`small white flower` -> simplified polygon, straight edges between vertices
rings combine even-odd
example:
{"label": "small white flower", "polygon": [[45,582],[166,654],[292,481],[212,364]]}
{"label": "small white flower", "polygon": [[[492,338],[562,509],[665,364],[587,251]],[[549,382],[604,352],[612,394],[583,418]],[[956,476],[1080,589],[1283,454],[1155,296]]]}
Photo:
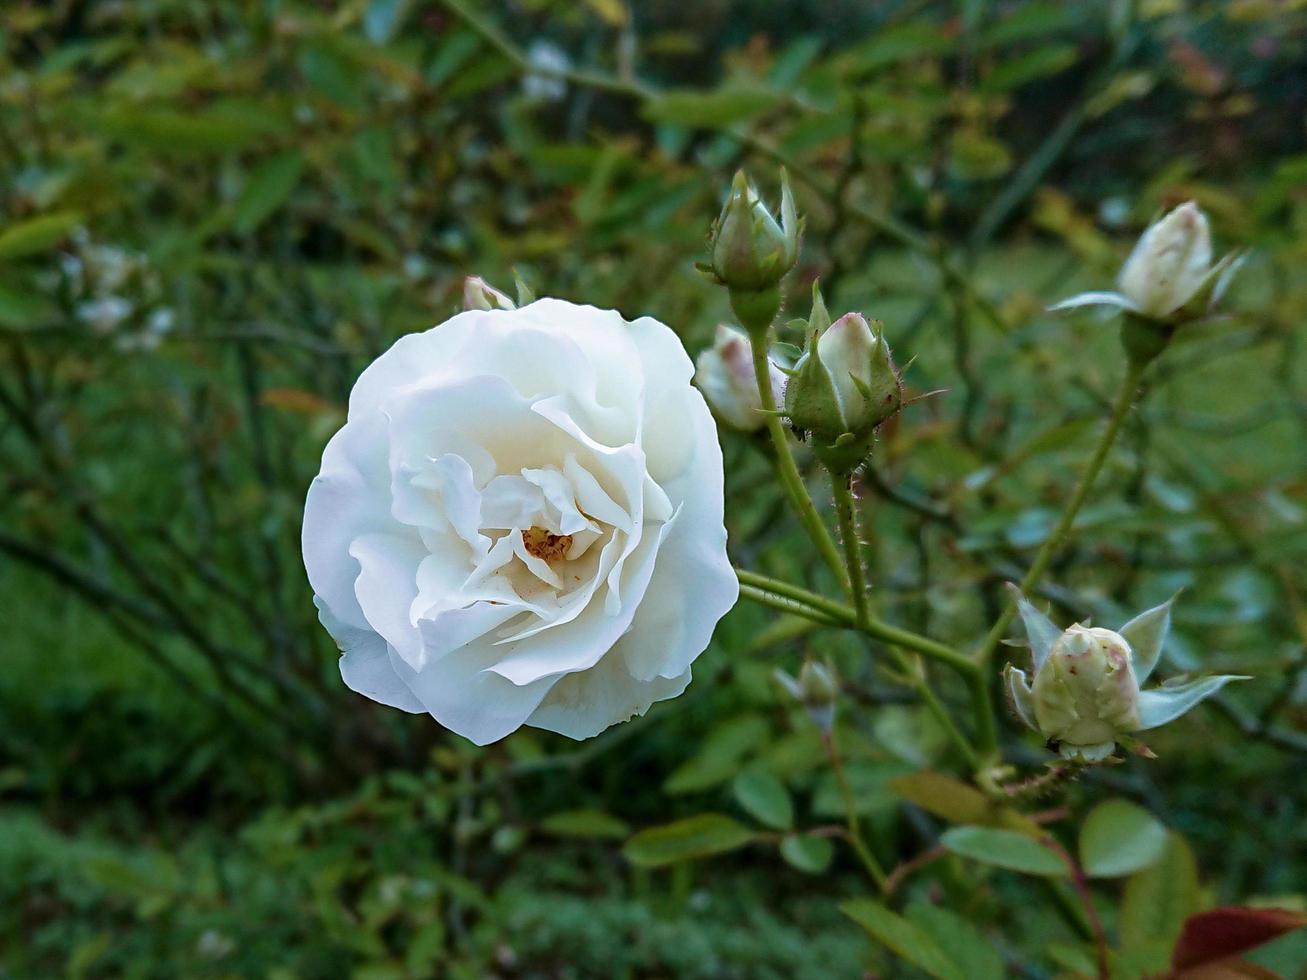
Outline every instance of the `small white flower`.
{"label": "small white flower", "polygon": [[302,541],[305,564],[323,624],[341,647],[340,669],[346,685],[374,700],[412,712],[428,712],[445,726],[481,745],[500,739],[525,724],[584,739],[684,691],[692,665],[739,591],[725,548],[722,457],[715,426],[702,395],[690,385],[692,365],[674,331],[650,317],[628,322],[615,312],[546,298],[515,310],[466,311],[427,331],[402,338],[363,373],[351,393],[347,422],[329,443],[306,500]]}
{"label": "small white flower", "polygon": [[[718,326],[713,346],[702,351],[696,360],[695,383],[704,394],[710,407],[719,420],[730,427],[745,432],[757,431],[765,424],[760,393],[754,370],[749,338],[743,333],[724,324]],[[776,404],[781,404],[784,398],[785,376],[777,365],[769,359],[770,380]]]}
{"label": "small white flower", "polygon": [[1209,314],[1220,298],[1241,261],[1239,253],[1231,253],[1213,265],[1210,230],[1206,215],[1191,201],[1179,206],[1151,225],[1142,235],[1118,276],[1118,292],[1087,292],[1053,305],[1052,310],[1063,310],[1088,305],[1102,305],[1126,311],[1148,319],[1169,323],[1195,319]]}

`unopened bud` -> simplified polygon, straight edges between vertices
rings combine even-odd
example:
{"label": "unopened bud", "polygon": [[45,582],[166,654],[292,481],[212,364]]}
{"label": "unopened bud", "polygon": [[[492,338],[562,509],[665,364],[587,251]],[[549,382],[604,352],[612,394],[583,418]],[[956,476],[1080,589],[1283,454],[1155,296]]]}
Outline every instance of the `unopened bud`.
{"label": "unopened bud", "polygon": [[785,411],[795,428],[812,436],[814,451],[826,466],[840,472],[851,472],[867,457],[877,427],[900,410],[902,403],[901,382],[879,322],[874,325],[859,313],[848,313],[832,324],[818,292],[814,291],[813,313],[808,322],[808,347],[795,366],[786,391]]}
{"label": "unopened bud", "polygon": [[491,286],[479,276],[469,276],[464,279],[463,288],[463,302],[464,310],[513,310],[517,305],[507,295]]}
{"label": "unopened bud", "polygon": [[1154,728],[1173,720],[1229,682],[1243,678],[1230,675],[1215,676],[1149,690],[1140,690],[1157,662],[1169,627],[1171,601],[1144,612],[1116,631],[1075,625],[1062,632],[1021,595],[1017,603],[1030,641],[1034,670],[1033,685],[1027,681],[1025,672],[1009,664],[1004,672],[1014,709],[1026,724],[1043,734],[1065,759],[1093,764],[1109,758],[1118,742],[1130,742],[1129,733]]}
{"label": "unopened bud", "polygon": [[[697,358],[694,379],[717,418],[725,425],[744,432],[756,431],[765,424],[762,401],[753,363],[749,337],[727,325],[718,325],[714,346],[703,350]],[[769,358],[768,365],[774,403],[778,403],[783,399],[786,380],[779,367]]]}
{"label": "unopened bud", "polygon": [[1230,253],[1213,265],[1210,228],[1207,217],[1192,200],[1177,207],[1146,228],[1117,277],[1117,292],[1092,292],[1076,295],[1051,307],[1057,311],[1089,305],[1107,306],[1123,311],[1128,319],[1123,339],[1131,359],[1145,363],[1160,353],[1170,338],[1172,327],[1211,315],[1242,260],[1240,253]]}
{"label": "unopened bud", "polygon": [[771,214],[743,173],[739,171],[735,176],[728,198],[713,228],[711,239],[711,263],[708,270],[716,280],[730,289],[732,306],[749,333],[766,332],[780,304],[778,284],[795,263],[798,255],[799,225],[788,177],[782,173],[782,201],[780,222]]}
{"label": "unopened bud", "polygon": [[839,693],[839,685],[832,671],[820,662],[809,660],[804,663],[797,679],[778,668],[775,673],[776,678],[792,697],[803,705],[814,722],[823,732],[829,732],[833,726],[835,709]]}

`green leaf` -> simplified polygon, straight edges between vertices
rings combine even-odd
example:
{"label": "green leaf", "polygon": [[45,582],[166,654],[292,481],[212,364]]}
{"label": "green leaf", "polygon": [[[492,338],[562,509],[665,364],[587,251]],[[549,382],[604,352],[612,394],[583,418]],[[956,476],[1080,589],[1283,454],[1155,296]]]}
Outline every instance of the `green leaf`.
{"label": "green leaf", "polygon": [[676,795],[702,790],[727,781],[739,771],[741,757],[764,742],[768,728],[767,722],[759,715],[747,714],[729,719],[713,729],[697,754],[680,765],[668,776],[663,785],[664,792]]}
{"label": "green leaf", "polygon": [[734,779],[733,790],[736,799],[746,812],[765,825],[778,830],[792,830],[794,816],[791,798],[783,784],[770,772],[755,769],[742,772]]}
{"label": "green leaf", "polygon": [[916,925],[871,900],[858,899],[841,903],[840,910],[864,928],[876,941],[906,962],[920,969],[938,980],[966,980],[967,975],[940,947],[931,936]]}
{"label": "green leaf", "polygon": [[297,186],[303,167],[303,155],[297,150],[291,150],[271,157],[261,162],[253,171],[234,207],[233,218],[233,227],[240,235],[249,234],[282,205]]}
{"label": "green leaf", "polygon": [[107,114],[101,125],[108,134],[140,148],[169,155],[218,153],[243,149],[267,133],[262,121],[238,118],[235,114],[213,112],[197,114],[176,112],[169,110],[121,110]]}
{"label": "green leaf", "polygon": [[1015,831],[975,826],[964,826],[950,829],[941,836],[943,846],[954,853],[985,863],[1011,870],[1034,875],[1058,877],[1068,876],[1069,871],[1066,862],[1053,850],[1024,834]]}
{"label": "green leaf", "polygon": [[952,777],[929,770],[924,770],[891,779],[886,785],[893,793],[934,815],[953,823],[966,824],[987,824],[992,822],[992,807],[988,798],[979,790]]}
{"label": "green leaf", "polygon": [[1081,830],[1079,842],[1080,862],[1086,874],[1092,877],[1118,877],[1131,874],[1150,865],[1160,857],[1166,844],[1166,829],[1148,812],[1127,800],[1113,799],[1099,804],[1087,815]]}
{"label": "green leaf", "polygon": [[992,942],[969,922],[946,908],[917,901],[905,909],[907,919],[932,938],[953,962],[965,965],[968,980],[1004,980],[1005,974],[1003,963]]}
{"label": "green leaf", "polygon": [[332,45],[318,44],[306,49],[300,56],[299,67],[305,79],[315,88],[332,101],[350,110],[359,111],[363,108],[362,87],[363,77],[357,63],[346,57]]}
{"label": "green leaf", "polygon": [[1128,951],[1157,950],[1158,961],[1154,969],[1161,970],[1167,965],[1170,951],[1186,918],[1197,909],[1199,881],[1195,858],[1185,839],[1177,832],[1170,832],[1158,860],[1135,874],[1126,881],[1119,917],[1119,926],[1123,948]]}
{"label": "green leaf", "polygon": [[577,809],[554,813],[540,821],[539,829],[553,836],[571,838],[599,838],[618,839],[626,837],[630,832],[629,825],[624,821],[603,811],[595,809]]}
{"label": "green leaf", "polygon": [[1021,55],[1004,59],[998,62],[998,66],[981,81],[979,88],[982,92],[996,93],[1010,90],[1050,75],[1056,74],[1075,64],[1078,59],[1078,50],[1074,44],[1062,43],[1043,46]]}
{"label": "green leaf", "polygon": [[781,93],[761,86],[735,83],[711,91],[673,90],[660,94],[645,102],[643,112],[646,118],[653,122],[707,128],[720,128],[744,121],[778,104],[782,97]]}
{"label": "green leaf", "polygon": [[817,874],[824,872],[830,865],[834,851],[833,842],[828,838],[805,834],[791,834],[782,839],[779,848],[782,858],[793,867],[806,873]]}
{"label": "green leaf", "polygon": [[7,225],[0,234],[0,258],[14,259],[46,251],[66,237],[82,220],[81,212],[69,210],[40,215]]}
{"label": "green leaf", "polygon": [[709,813],[687,818],[665,825],[644,830],[633,836],[623,848],[624,856],[634,865],[646,867],[655,867],[726,852],[737,849],[755,840],[758,835],[746,826],[725,815]]}

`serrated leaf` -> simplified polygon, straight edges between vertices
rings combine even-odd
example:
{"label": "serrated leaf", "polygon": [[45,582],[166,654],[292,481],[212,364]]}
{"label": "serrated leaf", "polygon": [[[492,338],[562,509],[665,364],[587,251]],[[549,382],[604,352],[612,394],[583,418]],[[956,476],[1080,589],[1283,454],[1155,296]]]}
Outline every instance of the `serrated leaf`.
{"label": "serrated leaf", "polygon": [[966,980],[967,975],[959,965],[953,962],[929,934],[914,924],[874,901],[859,899],[841,903],[840,910],[860,925],[879,943],[904,961],[920,969],[938,980]]}
{"label": "serrated leaf", "polygon": [[1159,971],[1167,965],[1170,951],[1186,918],[1197,908],[1199,882],[1196,862],[1191,849],[1183,837],[1170,831],[1159,859],[1129,878],[1125,885],[1119,920],[1123,949],[1130,951],[1157,950],[1160,959],[1152,968]]}
{"label": "serrated leaf", "polygon": [[254,169],[233,209],[233,228],[240,234],[247,234],[255,229],[284,203],[298,183],[303,167],[303,155],[297,150],[291,150],[266,159]]}
{"label": "serrated leaf", "polygon": [[1118,877],[1128,875],[1148,866],[1159,859],[1166,844],[1166,828],[1145,810],[1126,800],[1112,799],[1101,803],[1088,814],[1082,826],[1079,841],[1080,864],[1089,877]]}
{"label": "serrated leaf", "polygon": [[793,826],[793,806],[789,793],[781,782],[768,771],[755,769],[742,772],[733,781],[733,792],[736,799],[746,812],[765,825],[778,830],[790,830]]}
{"label": "serrated leaf", "polygon": [[735,820],[722,814],[708,813],[687,818],[665,825],[644,830],[633,836],[623,848],[623,854],[633,864],[644,867],[655,867],[722,853],[737,849],[755,840],[758,834]]}
{"label": "serrated leaf", "polygon": [[540,821],[539,829],[553,836],[571,838],[606,839],[619,839],[627,836],[630,832],[629,825],[624,821],[606,812],[595,809],[577,809],[554,813]]}
{"label": "serrated leaf", "polygon": [[55,245],[67,236],[82,220],[81,212],[69,210],[40,215],[6,225],[0,233],[0,258],[13,259],[43,252]]}
{"label": "serrated leaf", "polygon": [[1051,877],[1068,876],[1069,870],[1066,863],[1055,851],[1026,835],[1016,831],[976,826],[964,826],[950,829],[941,836],[940,843],[953,853],[984,863],[1027,874]]}
{"label": "serrated leaf", "polygon": [[829,866],[833,857],[834,849],[833,842],[828,838],[805,834],[792,834],[783,838],[779,846],[780,853],[784,860],[793,867],[806,873],[817,874],[824,872]]}

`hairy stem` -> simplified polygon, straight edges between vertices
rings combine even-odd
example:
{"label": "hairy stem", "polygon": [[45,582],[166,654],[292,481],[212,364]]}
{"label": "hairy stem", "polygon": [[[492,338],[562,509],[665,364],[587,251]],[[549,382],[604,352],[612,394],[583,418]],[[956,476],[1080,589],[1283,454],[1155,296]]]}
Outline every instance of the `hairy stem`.
{"label": "hairy stem", "polygon": [[816,508],[794,460],[786,433],[776,412],[777,408],[772,387],[765,340],[757,338],[757,334],[751,330],[751,346],[754,369],[768,432],[777,457],[777,471],[784,489],[808,534],[825,561],[847,591],[850,587],[844,563],[839,550]]}
{"label": "hairy stem", "polygon": [[848,577],[858,627],[865,631],[871,619],[867,593],[866,576],[861,554],[861,545],[850,475],[831,472],[831,480]]}

